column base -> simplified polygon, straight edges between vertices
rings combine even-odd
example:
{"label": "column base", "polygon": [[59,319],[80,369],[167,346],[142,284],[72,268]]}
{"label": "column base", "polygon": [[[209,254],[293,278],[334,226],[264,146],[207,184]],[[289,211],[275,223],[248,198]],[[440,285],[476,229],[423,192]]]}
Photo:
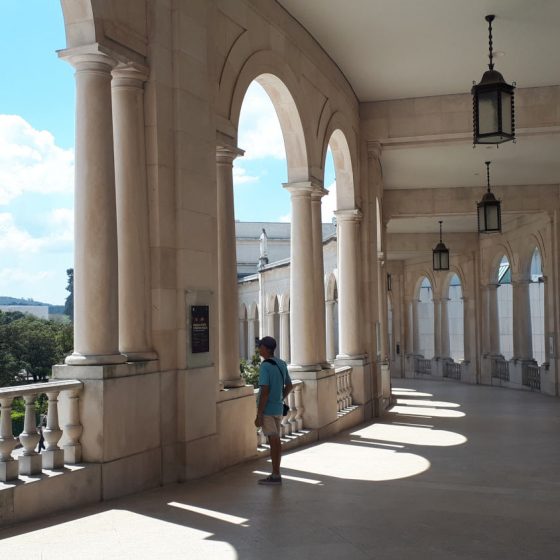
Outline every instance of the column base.
{"label": "column base", "polygon": [[126,361],[130,362],[153,361],[158,359],[158,356],[156,352],[152,351],[135,352],[131,352],[123,351],[122,354],[126,357]]}
{"label": "column base", "polygon": [[65,364],[70,365],[108,365],[126,363],[127,357],[121,354],[101,355],[86,355],[78,353],[74,353],[65,358]]}
{"label": "column base", "polygon": [[47,450],[42,453],[42,465],[44,469],[61,469],[64,465],[64,451],[61,449],[57,449],[49,451]]}
{"label": "column base", "polygon": [[18,462],[19,472],[20,475],[32,475],[41,473],[42,469],[42,458],[40,454],[37,453],[32,455],[24,455],[19,457],[17,461]]}
{"label": "column base", "polygon": [[240,377],[238,378],[222,380],[220,382],[222,385],[223,389],[244,387],[246,384],[245,380]]}
{"label": "column base", "polygon": [[0,462],[0,482],[7,482],[18,478],[18,462],[12,459],[12,460],[5,462]]}

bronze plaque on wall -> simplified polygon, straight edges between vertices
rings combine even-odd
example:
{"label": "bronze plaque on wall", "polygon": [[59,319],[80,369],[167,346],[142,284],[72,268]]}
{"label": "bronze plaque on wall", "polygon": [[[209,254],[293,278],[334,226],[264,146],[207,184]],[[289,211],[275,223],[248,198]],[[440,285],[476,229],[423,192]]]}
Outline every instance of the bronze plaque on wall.
{"label": "bronze plaque on wall", "polygon": [[209,309],[209,305],[193,305],[191,308],[191,352],[194,354],[210,352]]}

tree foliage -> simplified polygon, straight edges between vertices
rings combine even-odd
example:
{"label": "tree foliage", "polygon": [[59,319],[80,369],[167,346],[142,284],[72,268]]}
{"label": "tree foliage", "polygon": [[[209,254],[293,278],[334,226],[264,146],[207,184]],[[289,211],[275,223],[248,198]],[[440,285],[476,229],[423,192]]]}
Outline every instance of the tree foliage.
{"label": "tree foliage", "polygon": [[250,360],[242,359],[240,365],[241,376],[245,380],[246,384],[251,385],[258,387],[259,372],[260,368],[261,360],[257,351],[251,358]]}
{"label": "tree foliage", "polygon": [[68,278],[68,281],[66,289],[69,293],[65,301],[64,310],[64,314],[71,318],[69,319],[73,322],[74,312],[74,268],[70,268],[66,270]]}
{"label": "tree foliage", "polygon": [[34,382],[46,380],[50,373],[53,365],[60,362],[73,349],[73,334],[71,325],[42,319],[29,315],[25,315],[19,312],[9,312],[5,313],[0,311],[0,386],[7,386],[17,384],[24,381],[25,373],[32,377]]}

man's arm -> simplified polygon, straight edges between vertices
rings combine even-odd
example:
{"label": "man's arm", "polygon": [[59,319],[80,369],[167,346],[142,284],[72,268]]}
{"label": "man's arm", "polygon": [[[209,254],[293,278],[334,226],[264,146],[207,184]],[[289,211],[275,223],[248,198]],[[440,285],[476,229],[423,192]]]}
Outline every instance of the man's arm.
{"label": "man's arm", "polygon": [[285,399],[293,389],[293,385],[290,383],[289,383],[284,386],[283,395],[283,399]]}

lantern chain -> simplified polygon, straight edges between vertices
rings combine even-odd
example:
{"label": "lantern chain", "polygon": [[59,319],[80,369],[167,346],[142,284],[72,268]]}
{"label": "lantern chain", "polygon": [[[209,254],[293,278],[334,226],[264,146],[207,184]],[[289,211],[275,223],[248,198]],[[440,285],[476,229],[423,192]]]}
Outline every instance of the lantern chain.
{"label": "lantern chain", "polygon": [[489,25],[488,30],[489,28],[489,70],[493,70],[494,66],[493,61],[493,49],[492,26],[492,22],[496,16],[492,15],[488,15],[484,18],[488,21]]}
{"label": "lantern chain", "polygon": [[487,167],[487,192],[490,192],[490,175],[489,170],[491,162],[490,161],[486,161],[485,164]]}

